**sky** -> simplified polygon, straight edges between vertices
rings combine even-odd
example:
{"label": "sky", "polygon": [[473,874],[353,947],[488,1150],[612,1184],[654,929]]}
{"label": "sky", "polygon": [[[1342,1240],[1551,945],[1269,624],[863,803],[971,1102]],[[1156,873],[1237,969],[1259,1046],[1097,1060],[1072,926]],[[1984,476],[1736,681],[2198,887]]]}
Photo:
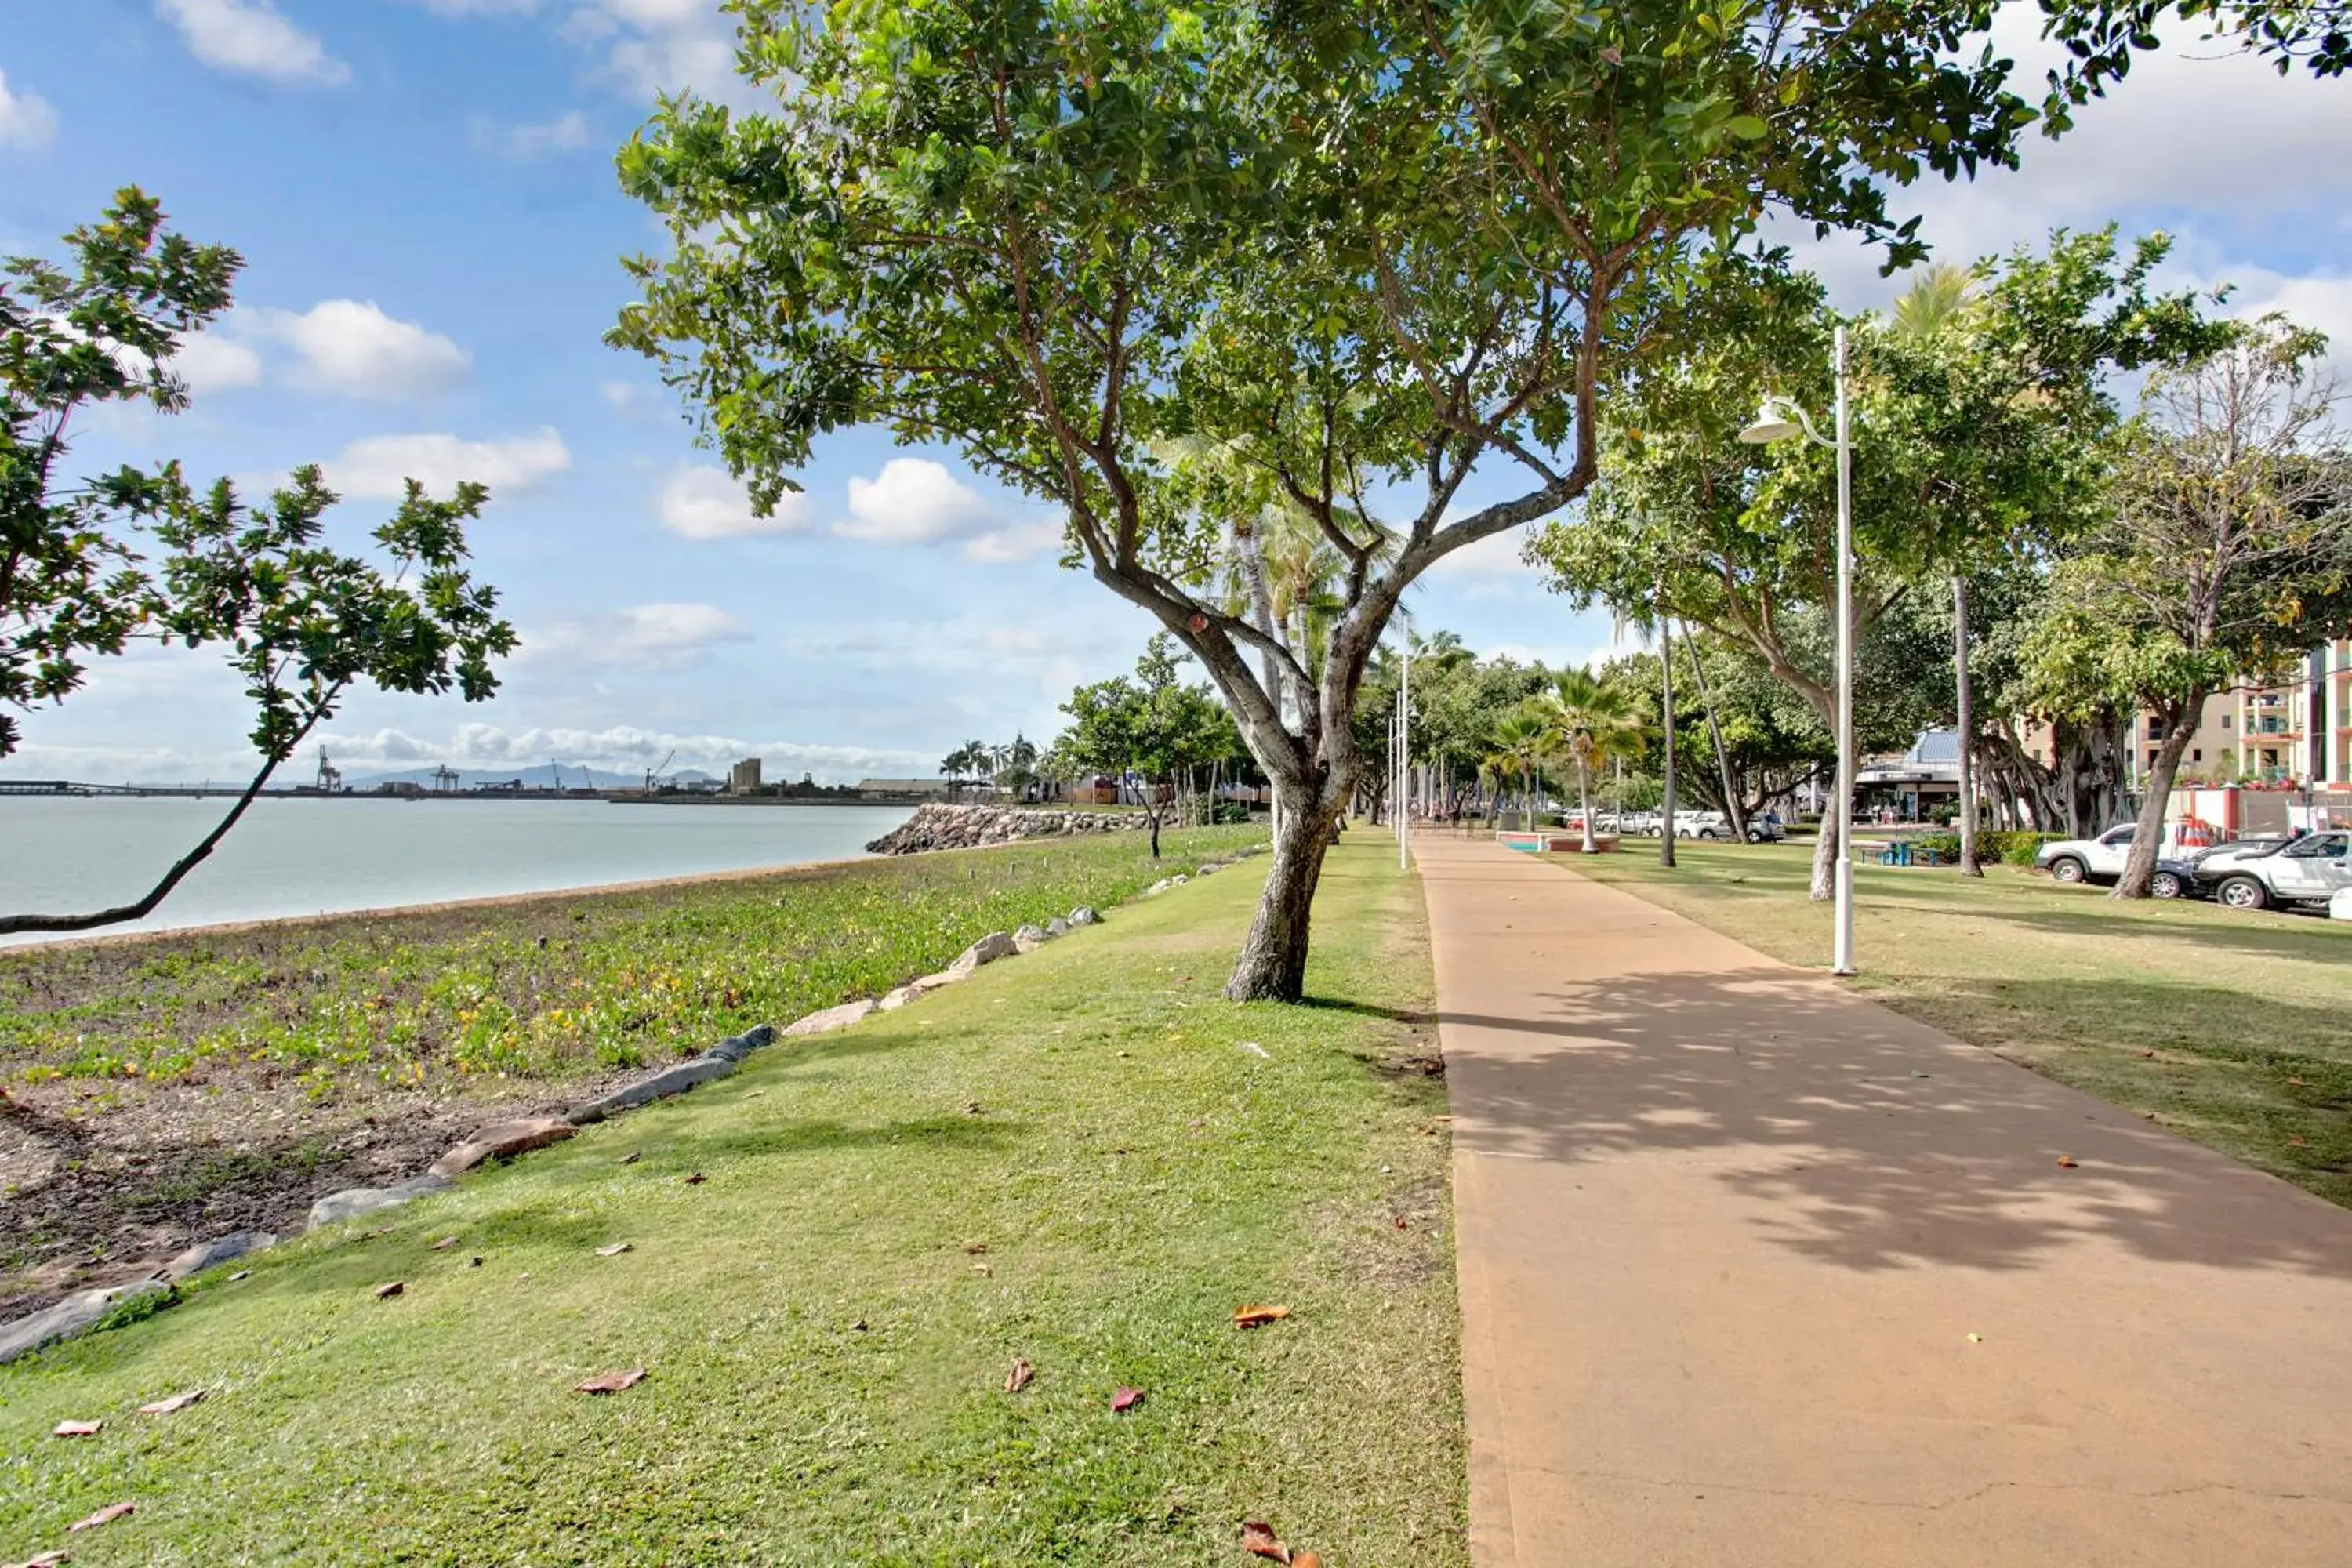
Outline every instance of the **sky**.
{"label": "sky", "polygon": [[[666,88],[748,102],[716,0],[0,0],[0,253],[46,253],[127,183],[157,195],[181,232],[236,246],[247,258],[236,310],[181,357],[193,406],[176,418],[113,410],[86,424],[76,468],[173,458],[260,491],[298,464],[318,461],[345,500],[334,526],[354,543],[387,512],[402,479],[485,480],[494,498],[471,536],[480,575],[498,585],[523,641],[493,702],[362,695],[319,737],[347,772],[542,763],[717,768],[758,754],[772,777],[928,774],[963,739],[1047,738],[1071,686],[1128,669],[1153,626],[1082,574],[1059,567],[1055,514],[973,474],[950,449],[897,447],[884,431],[845,432],[819,447],[794,505],[757,519],[643,361],[604,348],[601,336],[633,294],[618,258],[663,243],[648,214],[616,189],[612,155]],[[1944,259],[1964,260],[2108,221],[2177,237],[2169,282],[2233,286],[2232,311],[2281,309],[2352,349],[2351,84],[2287,78],[2182,30],[2057,143],[2034,138],[2019,171],[1897,193]],[[213,654],[142,648],[101,663],[82,693],[26,717],[26,742],[0,774],[95,780],[230,778],[251,771],[247,707]],[[1577,663],[1612,646],[1610,622],[1545,592],[1507,534],[1451,557],[1408,599],[1419,626],[1452,628],[1480,651]],[[1899,290],[1856,246],[1794,239],[1842,309],[1874,308]],[[1995,36],[2032,97],[2053,57],[2015,4]]]}

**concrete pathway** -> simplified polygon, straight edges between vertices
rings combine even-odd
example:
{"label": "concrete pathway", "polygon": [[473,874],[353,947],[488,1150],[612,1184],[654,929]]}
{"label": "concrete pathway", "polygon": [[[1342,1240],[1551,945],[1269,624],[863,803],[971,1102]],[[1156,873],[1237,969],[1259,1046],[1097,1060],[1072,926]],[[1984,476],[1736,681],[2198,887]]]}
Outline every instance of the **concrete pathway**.
{"label": "concrete pathway", "polygon": [[1454,1175],[1471,1462],[1473,1557],[1479,1568],[1748,1568],[2325,1565],[2352,1564],[2352,1215],[1631,897],[1485,842],[1420,840],[1454,1119]]}

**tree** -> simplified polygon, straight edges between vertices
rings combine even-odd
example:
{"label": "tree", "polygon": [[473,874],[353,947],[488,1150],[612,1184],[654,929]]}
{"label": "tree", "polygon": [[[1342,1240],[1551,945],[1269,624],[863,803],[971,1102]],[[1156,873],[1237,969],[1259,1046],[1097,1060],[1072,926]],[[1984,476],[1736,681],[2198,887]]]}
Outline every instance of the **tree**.
{"label": "tree", "polygon": [[1591,780],[1593,770],[1607,761],[1638,753],[1644,731],[1634,700],[1625,689],[1581,669],[1569,669],[1555,676],[1550,689],[1537,700],[1538,712],[1546,723],[1551,739],[1575,765],[1578,777],[1584,854],[1599,853],[1591,800]]}
{"label": "tree", "polygon": [[2125,436],[2116,468],[2111,516],[2057,570],[2062,609],[2045,624],[2039,652],[2044,664],[2070,664],[2084,672],[2074,684],[2123,694],[2163,722],[2166,734],[2147,772],[2134,846],[2114,896],[2129,900],[2148,896],[2172,786],[2207,696],[2247,674],[2268,670],[2313,644],[2352,632],[2352,477],[2330,418],[2335,385],[2313,367],[2325,341],[2273,315],[2244,329],[2232,347],[2150,377],[2139,419]]}
{"label": "tree", "polygon": [[[0,289],[0,704],[22,710],[64,700],[83,684],[89,658],[118,654],[136,637],[187,646],[223,645],[258,710],[251,737],[262,763],[225,816],[138,900],[93,912],[0,916],[0,933],[82,931],[149,915],[232,830],[275,773],[356,686],[487,700],[498,687],[489,661],[516,647],[514,630],[496,615],[497,593],[468,575],[463,524],[477,516],[488,492],[468,482],[440,501],[410,480],[404,503],[372,536],[388,559],[384,567],[326,545],[324,514],[338,501],[314,466],[298,469],[265,509],[247,506],[226,479],[199,493],[174,462],[149,471],[129,468],[65,489],[58,477],[74,416],[97,404],[138,401],[166,414],[184,407],[186,393],[170,367],[184,338],[227,308],[239,258],[166,233],[155,201],[127,187],[100,222],[66,236],[74,270],[25,256],[8,260]],[[14,716],[0,712],[0,756],[15,750],[20,733]]]}
{"label": "tree", "polygon": [[1530,699],[1497,718],[1491,731],[1488,763],[1500,775],[1515,772],[1519,779],[1522,826],[1534,827],[1539,805],[1535,781],[1554,737],[1550,722]]}
{"label": "tree", "polygon": [[2069,127],[2072,111],[2126,77],[2135,53],[2161,47],[2158,25],[2168,16],[2205,23],[2204,41],[2233,44],[2244,51],[2270,58],[2282,76],[2300,62],[2316,78],[2338,77],[2352,68],[2352,0],[2040,0],[2045,16],[2044,35],[2067,44],[2072,58],[2063,69],[2052,71],[2044,121],[2053,135]]}
{"label": "tree", "polygon": [[1062,707],[1072,724],[1053,744],[1053,752],[1077,771],[1137,775],[1145,782],[1144,800],[1153,859],[1160,857],[1160,829],[1177,778],[1229,754],[1233,728],[1213,692],[1206,686],[1183,684],[1178,678],[1179,655],[1165,634],[1154,634],[1138,664],[1134,679],[1118,678],[1078,688]]}
{"label": "tree", "polygon": [[[1597,468],[1599,397],[1633,356],[1682,346],[1655,331],[1693,249],[1739,239],[1770,209],[1881,241],[1898,263],[1925,248],[1886,209],[1882,185],[2008,162],[2031,111],[2005,88],[2005,63],[1962,58],[1994,0],[1783,1],[1727,13],[1717,0],[1643,0],[1577,14],[1514,0],[1303,0],[1280,7],[1173,8],[1139,0],[908,0],[885,7],[750,0],[740,58],[776,107],[745,116],[689,100],[671,102],[622,155],[624,184],[666,219],[675,253],[630,264],[645,292],[613,335],[661,361],[760,508],[772,507],[823,433],[864,423],[952,447],[981,469],[1062,508],[1074,559],[1157,620],[1203,663],[1275,790],[1282,820],[1262,901],[1227,989],[1235,999],[1300,997],[1314,894],[1330,830],[1353,795],[1358,759],[1349,722],[1367,662],[1404,589],[1448,552],[1556,511],[1582,495]],[[1233,520],[1166,488],[1150,443],[1173,436],[1234,444],[1311,519],[1338,565],[1338,604],[1314,664],[1193,586]],[[1516,494],[1464,511],[1456,498],[1479,468],[1517,472]],[[1300,700],[1289,714],[1246,656],[1273,656]]]}

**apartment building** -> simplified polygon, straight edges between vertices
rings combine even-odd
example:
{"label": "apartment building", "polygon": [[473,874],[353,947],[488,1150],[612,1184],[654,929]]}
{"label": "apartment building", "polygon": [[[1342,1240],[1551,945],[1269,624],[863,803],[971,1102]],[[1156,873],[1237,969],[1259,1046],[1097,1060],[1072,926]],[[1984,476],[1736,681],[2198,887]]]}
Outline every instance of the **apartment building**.
{"label": "apartment building", "polygon": [[[2320,787],[2352,782],[2352,639],[2341,639],[2310,651],[2287,680],[2241,687],[2209,698],[2181,765],[2184,782],[2223,783],[2242,782]],[[2133,764],[2135,775],[2143,774],[2166,736],[2162,721],[2144,716],[2136,726]]]}

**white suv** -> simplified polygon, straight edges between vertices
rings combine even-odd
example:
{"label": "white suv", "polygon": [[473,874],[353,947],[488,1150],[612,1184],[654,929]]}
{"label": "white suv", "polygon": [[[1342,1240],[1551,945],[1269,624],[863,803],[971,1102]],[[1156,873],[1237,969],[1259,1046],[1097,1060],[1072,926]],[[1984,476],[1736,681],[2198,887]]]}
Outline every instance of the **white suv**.
{"label": "white suv", "polygon": [[2210,878],[2204,866],[2199,867],[2199,880],[2211,882],[2216,899],[2229,907],[2254,910],[2273,905],[2328,905],[2338,893],[2352,887],[2352,832],[2337,830],[2307,835],[2264,855],[2233,859]]}
{"label": "white suv", "polygon": [[2137,832],[2136,824],[2123,824],[2093,838],[2058,841],[2042,846],[2036,854],[2036,867],[2048,870],[2055,881],[2074,884],[2089,881],[2113,881],[2121,877]]}

